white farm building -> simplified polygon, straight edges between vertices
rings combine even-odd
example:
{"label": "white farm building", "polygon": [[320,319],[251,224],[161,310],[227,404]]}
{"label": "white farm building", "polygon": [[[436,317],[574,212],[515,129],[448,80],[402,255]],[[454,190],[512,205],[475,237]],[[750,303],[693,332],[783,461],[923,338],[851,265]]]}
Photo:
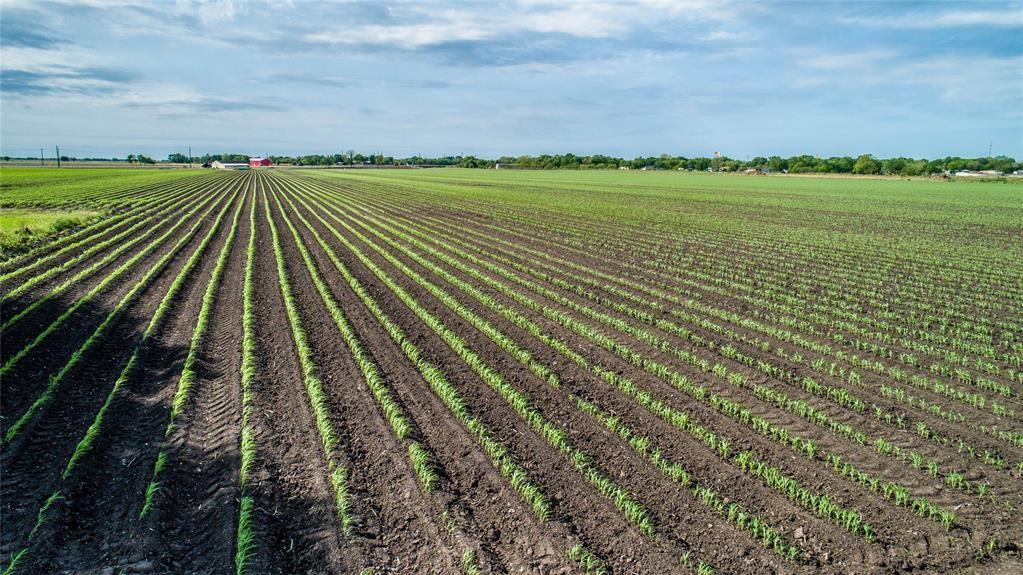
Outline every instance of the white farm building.
{"label": "white farm building", "polygon": [[216,160],[211,163],[211,167],[217,169],[248,169],[250,164],[246,163],[239,163],[223,162]]}

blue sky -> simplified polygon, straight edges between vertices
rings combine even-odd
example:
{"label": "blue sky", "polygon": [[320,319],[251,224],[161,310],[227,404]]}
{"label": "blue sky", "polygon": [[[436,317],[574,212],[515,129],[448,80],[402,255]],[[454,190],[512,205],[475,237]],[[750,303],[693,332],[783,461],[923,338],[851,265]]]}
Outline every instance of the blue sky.
{"label": "blue sky", "polygon": [[576,3],[529,0],[484,3],[240,1],[0,0],[2,86],[0,147],[6,155],[31,155],[59,143],[65,155],[106,156],[140,152],[162,158],[173,151],[298,154],[355,151],[396,155],[598,153],[629,156],[658,154],[709,155],[716,151],[738,158],[771,155],[985,156],[990,142],[994,153],[1023,158],[1023,7],[1022,3],[760,2],[643,0]]}

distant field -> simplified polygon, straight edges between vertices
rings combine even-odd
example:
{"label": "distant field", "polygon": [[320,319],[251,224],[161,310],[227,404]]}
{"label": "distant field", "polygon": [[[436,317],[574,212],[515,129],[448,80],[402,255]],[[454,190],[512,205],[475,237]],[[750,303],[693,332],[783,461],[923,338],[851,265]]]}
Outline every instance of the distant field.
{"label": "distant field", "polygon": [[[76,161],[61,162],[61,168],[88,168],[148,170],[155,169],[164,169],[187,168],[188,164],[171,163],[143,164],[133,165],[126,161],[108,161],[104,160],[88,161]],[[16,160],[0,161],[0,168],[11,167],[24,167],[50,169],[56,169],[56,160],[48,157],[44,165],[40,165],[39,160]],[[197,167],[203,162],[196,162],[193,166]]]}
{"label": "distant field", "polygon": [[12,168],[0,168],[0,207],[27,206],[56,206],[83,205],[104,206],[116,204],[130,203],[139,192],[143,192],[160,183],[201,176],[206,171],[198,170],[149,170],[132,168],[84,170],[47,168],[16,167]]}
{"label": "distant field", "polygon": [[58,210],[12,209],[8,208],[0,212],[0,250],[9,250],[28,243],[42,235],[53,234],[79,226],[88,220],[97,216],[99,212],[86,210]]}
{"label": "distant field", "polygon": [[337,573],[1011,573],[1023,567],[1023,190],[1020,184],[921,180],[731,176],[669,172],[538,172],[490,170],[312,170],[192,171],[3,169],[0,204],[11,218],[31,206],[100,212],[102,217],[1,264],[0,432],[4,479],[0,504],[0,564],[10,572]]}

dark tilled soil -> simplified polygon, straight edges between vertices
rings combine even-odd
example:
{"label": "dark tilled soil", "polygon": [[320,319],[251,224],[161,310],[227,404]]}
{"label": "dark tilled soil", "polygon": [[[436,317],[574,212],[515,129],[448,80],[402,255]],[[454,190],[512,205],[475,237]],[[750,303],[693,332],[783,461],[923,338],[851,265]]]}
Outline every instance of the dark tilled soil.
{"label": "dark tilled soil", "polygon": [[[159,329],[141,351],[140,364],[108,407],[92,447],[66,478],[62,474],[163,296],[226,200],[203,219],[199,230],[58,389],[52,400],[0,455],[0,566],[24,549],[17,573],[235,573],[240,467],[242,298],[251,207],[256,215],[255,285],[257,361],[251,416],[257,454],[248,489],[254,500],[255,547],[246,573],[458,573],[468,550],[484,573],[579,573],[566,551],[579,543],[602,559],[612,574],[694,572],[697,559],[709,562],[721,573],[1015,573],[1020,567],[1020,478],[880,422],[720,356],[723,336],[664,312],[655,316],[683,325],[714,345],[700,347],[593,299],[635,306],[596,275],[504,245],[500,239],[678,294],[669,273],[643,259],[643,250],[687,244],[661,230],[635,227],[625,242],[611,236],[589,251],[558,245],[559,225],[574,229],[586,222],[560,214],[518,226],[532,216],[467,196],[451,207],[435,200],[430,192],[352,179],[257,171],[209,177],[204,194],[231,185],[242,191]],[[937,479],[873,452],[682,363],[674,356],[483,269],[478,271],[733,400],[878,477],[900,481],[913,493],[957,512],[958,524],[949,532],[751,429],[466,273],[419,249],[371,220],[380,216],[421,231],[437,230],[589,290],[586,296],[534,276],[525,276],[579,305],[590,307],[797,398],[872,436],[895,436],[896,442],[990,486],[992,498],[963,494]],[[444,273],[466,282],[600,367],[629,378],[659,400],[733,442],[732,451],[747,449],[813,491],[861,512],[878,536],[872,543],[855,536],[747,474],[693,437],[677,429],[444,278]],[[452,331],[570,441],[597,470],[645,506],[655,531],[648,537],[528,423],[344,244],[334,229]],[[552,503],[553,517],[537,519],[466,427],[455,419],[412,362],[355,293],[315,238],[315,230],[428,361],[439,368],[468,406]],[[191,223],[88,305],[21,362],[3,382],[0,427],[5,432],[135,281],[189,228]],[[787,562],[716,512],[576,405],[573,396],[585,398],[616,416],[666,459],[684,465],[695,481],[766,521],[803,555]],[[324,453],[281,291],[266,207],[280,235],[285,266],[339,442],[329,455],[347,470],[352,533],[342,533]],[[345,315],[413,426],[408,439],[396,438],[309,274],[289,222]],[[205,336],[198,346],[197,379],[173,431],[165,437],[169,411],[209,279],[238,206],[243,208]],[[555,388],[336,220],[335,216],[497,329],[559,378]],[[1023,450],[869,392],[887,380],[869,372],[857,388],[837,377],[818,380],[865,396],[890,411],[906,412],[942,433],[973,445],[999,447],[1013,465]],[[131,250],[3,334],[3,359],[10,357],[131,254]],[[163,230],[192,203],[210,196],[166,187],[161,200],[140,209],[148,214],[183,199],[158,225]],[[425,447],[440,480],[432,492],[421,487],[407,453],[410,439]],[[2,310],[6,318],[89,264],[84,262],[41,283]],[[159,450],[168,455],[151,513],[138,516]],[[746,304],[705,289],[699,295],[706,304],[742,313]],[[799,348],[731,323],[732,332],[791,353]],[[956,404],[956,408],[983,425],[1000,422],[992,413]],[[799,375],[819,375],[772,354],[766,357]],[[475,265],[439,244],[426,243],[475,269]],[[919,390],[930,403],[946,401],[940,394]],[[991,559],[978,548],[995,536]],[[738,350],[756,357],[756,347],[736,342]],[[711,255],[724,260],[742,255],[725,250]],[[42,516],[38,513],[52,494],[60,493]],[[671,309],[669,300],[637,294]],[[470,248],[458,248],[505,267]]]}
{"label": "dark tilled soil", "polygon": [[[37,483],[42,498],[55,489],[61,489],[61,504],[50,512],[50,519],[32,542],[41,551],[30,556],[44,565],[62,565],[70,569],[125,565],[144,558],[131,552],[142,526],[135,523],[166,423],[166,409],[174,392],[207,279],[215,260],[205,256],[189,275],[166,319],[142,350],[138,366],[111,403],[95,443],[103,448],[92,449],[79,463],[77,468],[93,470],[61,481],[54,477]],[[183,264],[197,248],[213,223],[212,217],[175,257],[127,315],[112,329],[95,356],[83,364],[83,374],[69,378],[50,408],[41,413],[39,429],[25,428],[25,447],[16,441],[7,457],[15,471],[22,460],[36,464],[35,469],[54,469],[37,465],[41,456],[65,462],[70,453],[52,449],[57,446],[73,448],[90,424],[128,359],[133,348]],[[223,224],[204,254],[217,253],[227,234]],[[48,426],[60,422],[55,438],[46,433]],[[54,444],[40,456],[30,448],[46,449],[46,444]],[[109,355],[111,364],[101,372],[92,371],[105,366]],[[125,353],[106,352],[107,345]],[[94,382],[90,388],[82,384],[87,381]]]}

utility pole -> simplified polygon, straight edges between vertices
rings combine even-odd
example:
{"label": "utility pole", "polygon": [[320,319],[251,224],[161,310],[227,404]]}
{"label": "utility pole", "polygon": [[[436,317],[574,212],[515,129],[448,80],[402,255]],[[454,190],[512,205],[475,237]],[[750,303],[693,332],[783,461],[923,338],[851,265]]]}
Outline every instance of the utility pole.
{"label": "utility pole", "polygon": [[60,157],[59,146],[55,146],[57,163],[57,168],[60,168]]}
{"label": "utility pole", "polygon": [[43,148],[40,148],[40,160],[41,164],[39,165],[43,166],[45,165],[44,161]]}
{"label": "utility pole", "polygon": [[189,168],[192,168],[192,161],[193,163],[192,157],[192,153],[190,145],[188,148],[189,162]]}

